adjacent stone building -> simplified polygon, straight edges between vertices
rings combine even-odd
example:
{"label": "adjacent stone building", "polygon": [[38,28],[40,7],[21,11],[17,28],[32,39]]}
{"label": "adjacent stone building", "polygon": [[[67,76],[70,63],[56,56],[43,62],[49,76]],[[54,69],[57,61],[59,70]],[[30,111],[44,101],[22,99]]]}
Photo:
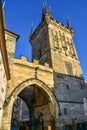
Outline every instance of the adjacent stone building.
{"label": "adjacent stone building", "polygon": [[16,98],[13,105],[12,114],[12,122],[11,120],[12,127],[14,125],[18,126],[19,125],[26,125],[27,122],[29,122],[29,113],[28,109],[26,105],[22,99],[18,97],[16,97]]}
{"label": "adjacent stone building", "polygon": [[3,107],[5,98],[6,88],[6,83],[7,81],[6,74],[4,66],[2,54],[0,49],[0,126],[1,128],[1,123],[3,111]]}
{"label": "adjacent stone building", "polygon": [[2,10],[1,1],[0,2],[0,127],[1,129],[1,124],[3,113],[3,106],[4,104],[6,91],[7,81],[8,80],[10,79],[9,69],[8,60],[6,46],[5,41],[4,26],[3,14]]}

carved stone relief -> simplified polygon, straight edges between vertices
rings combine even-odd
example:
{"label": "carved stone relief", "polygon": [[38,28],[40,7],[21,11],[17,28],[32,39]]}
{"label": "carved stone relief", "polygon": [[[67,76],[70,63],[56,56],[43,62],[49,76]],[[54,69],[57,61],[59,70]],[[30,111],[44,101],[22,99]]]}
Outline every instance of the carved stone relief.
{"label": "carved stone relief", "polygon": [[54,46],[55,48],[59,48],[58,40],[58,36],[56,35],[55,34],[53,38]]}
{"label": "carved stone relief", "polygon": [[77,56],[76,55],[74,48],[72,39],[70,39],[69,44],[68,43],[69,47],[70,54],[73,58],[73,56]]}

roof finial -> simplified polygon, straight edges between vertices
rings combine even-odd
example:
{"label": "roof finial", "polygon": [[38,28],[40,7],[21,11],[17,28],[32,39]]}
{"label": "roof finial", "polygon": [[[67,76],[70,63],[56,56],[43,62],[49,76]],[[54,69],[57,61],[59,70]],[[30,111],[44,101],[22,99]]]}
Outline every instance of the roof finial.
{"label": "roof finial", "polygon": [[42,2],[43,6],[43,14],[47,13],[46,12],[47,7],[46,2],[46,0],[44,0],[43,4]]}
{"label": "roof finial", "polygon": [[44,0],[43,4],[42,17],[42,21],[43,21],[46,15],[47,15],[52,18],[53,16],[52,15],[52,11],[51,7],[47,8],[46,0]]}
{"label": "roof finial", "polygon": [[50,14],[52,14],[52,10],[51,6],[49,6],[49,10]]}
{"label": "roof finial", "polygon": [[43,20],[47,9],[46,2],[46,0],[44,0],[44,2],[42,4],[42,20]]}
{"label": "roof finial", "polygon": [[45,8],[46,6],[46,0],[44,0],[43,5]]}
{"label": "roof finial", "polygon": [[68,28],[72,28],[71,27],[68,17],[66,17],[67,25]]}

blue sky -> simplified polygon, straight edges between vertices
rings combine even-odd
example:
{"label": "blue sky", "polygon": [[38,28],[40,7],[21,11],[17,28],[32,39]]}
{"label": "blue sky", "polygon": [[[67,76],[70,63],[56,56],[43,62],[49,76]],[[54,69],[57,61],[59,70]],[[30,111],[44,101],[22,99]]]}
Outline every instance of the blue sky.
{"label": "blue sky", "polygon": [[[29,37],[31,26],[31,22],[32,20],[34,24],[34,28],[36,28],[40,22],[41,21],[42,11],[42,2],[45,0],[6,0],[6,3],[4,8],[5,14],[6,24],[6,28],[11,31],[20,35],[20,37],[16,45],[16,51],[15,55],[16,57],[20,57],[20,55],[23,55],[28,57],[29,61],[31,61],[31,55],[32,51],[31,50],[31,46],[29,42]],[[73,27],[75,33],[74,40],[74,41],[78,55],[82,68],[84,76],[85,76],[85,80],[87,80],[87,57],[86,59],[87,53],[87,13],[87,0],[50,0],[46,0],[47,6],[52,8],[53,15],[55,18],[56,19],[64,24],[66,24],[66,17],[68,17],[72,27]],[[4,0],[2,0],[3,3]]]}

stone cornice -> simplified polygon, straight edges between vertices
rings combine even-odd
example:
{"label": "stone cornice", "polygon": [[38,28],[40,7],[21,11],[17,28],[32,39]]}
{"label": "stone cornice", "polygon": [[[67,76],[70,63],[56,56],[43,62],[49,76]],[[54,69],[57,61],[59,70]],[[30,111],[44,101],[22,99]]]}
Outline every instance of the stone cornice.
{"label": "stone cornice", "polygon": [[73,29],[66,26],[60,22],[59,23],[56,19],[52,18],[47,18],[49,19],[46,19],[42,21],[41,22],[38,26],[30,37],[30,42],[31,42],[33,38],[37,35],[39,30],[43,27],[44,24],[49,25],[50,24],[54,25],[68,33],[72,35],[73,37],[74,33]]}
{"label": "stone cornice", "polygon": [[30,42],[32,45],[32,41],[31,43],[32,39],[34,39],[34,38],[38,33],[40,29],[44,26],[45,23],[46,25],[46,22],[44,21],[40,23],[33,33],[30,37]]}
{"label": "stone cornice", "polygon": [[22,66],[23,68],[23,66],[26,67],[36,69],[40,69],[38,70],[44,71],[50,73],[54,74],[53,73],[53,69],[48,67],[46,63],[43,65],[45,66],[43,66],[36,62],[37,60],[32,61],[34,62],[29,62],[25,60],[21,59],[14,58],[14,65]]}
{"label": "stone cornice", "polygon": [[12,32],[6,29],[4,30],[5,34],[7,34],[15,38],[16,38],[16,42],[20,36],[19,35]]}
{"label": "stone cornice", "polygon": [[49,24],[55,25],[55,26],[64,31],[72,35],[73,37],[74,33],[74,32],[72,28],[69,28],[60,22],[56,21],[58,20],[52,19],[51,19]]}

